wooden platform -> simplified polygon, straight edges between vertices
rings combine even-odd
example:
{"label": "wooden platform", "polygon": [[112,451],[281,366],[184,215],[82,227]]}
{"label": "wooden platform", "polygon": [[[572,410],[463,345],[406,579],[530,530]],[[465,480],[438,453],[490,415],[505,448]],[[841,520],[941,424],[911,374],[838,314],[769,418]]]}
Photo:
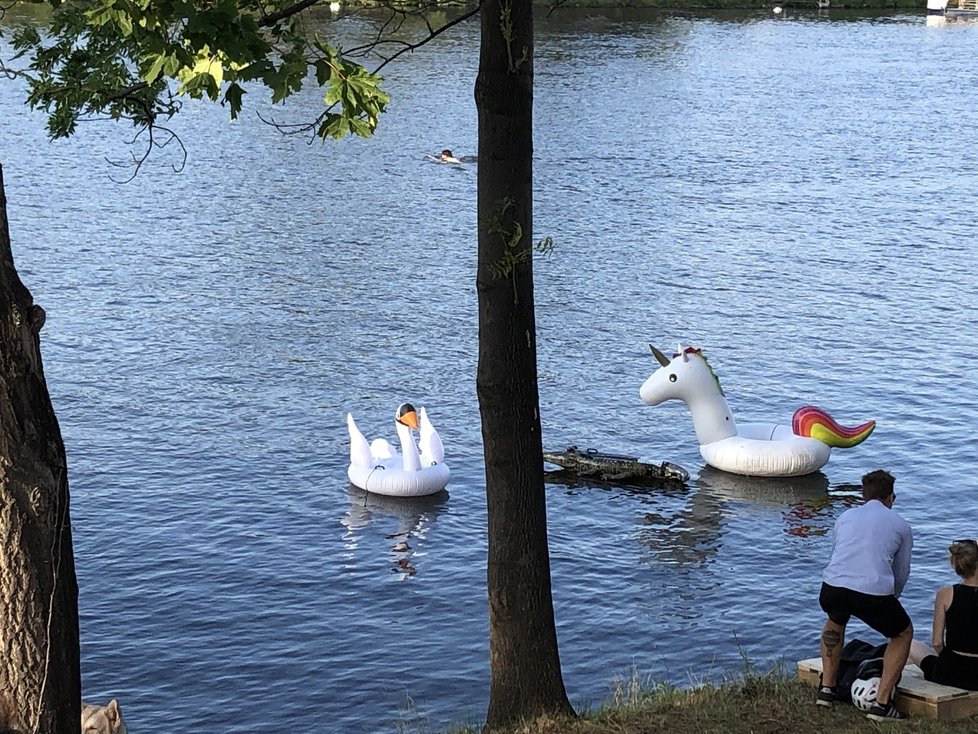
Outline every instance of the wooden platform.
{"label": "wooden platform", "polygon": [[[897,708],[908,713],[912,716],[935,718],[941,721],[953,721],[967,718],[978,714],[978,692],[941,685],[925,680],[922,671],[915,665],[908,665],[904,669],[901,681],[897,688],[894,702]],[[814,658],[797,662],[799,679],[817,687],[822,667],[821,658]]]}

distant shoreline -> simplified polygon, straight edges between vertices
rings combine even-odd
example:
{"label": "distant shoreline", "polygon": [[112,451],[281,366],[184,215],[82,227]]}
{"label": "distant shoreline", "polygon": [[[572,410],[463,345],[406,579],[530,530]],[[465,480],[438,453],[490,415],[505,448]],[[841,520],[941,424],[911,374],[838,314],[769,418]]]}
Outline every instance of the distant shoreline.
{"label": "distant shoreline", "polygon": [[[614,2],[602,2],[594,0],[567,0],[560,3],[560,8],[592,9],[655,9],[670,13],[678,13],[743,12],[763,10],[769,11],[777,6],[788,9],[828,13],[841,10],[850,12],[859,11],[879,12],[894,11],[927,13],[926,3],[919,0],[830,0],[830,8],[818,9],[816,0],[786,0],[782,3],[775,0],[696,0],[687,4],[678,4],[673,0],[618,0]],[[551,7],[552,3],[545,0],[537,0],[538,7]]]}
{"label": "distant shoreline", "polygon": [[[863,11],[875,13],[891,11],[919,13],[924,16],[927,12],[926,0],[830,0],[830,7],[820,11],[815,0],[695,0],[685,3],[674,0],[535,0],[537,8],[576,9],[613,10],[617,9],[656,10],[671,14],[769,11],[778,6],[786,9],[828,13],[835,11],[858,12]],[[34,2],[20,2],[13,5],[8,12],[8,19],[16,16],[20,20],[30,17],[37,22],[45,22],[50,13],[50,7],[45,4]],[[368,0],[341,0],[341,5],[352,9],[359,7],[366,9],[377,7],[378,3]],[[473,7],[471,2],[450,0],[438,4],[446,10],[451,8],[462,9]],[[319,12],[330,12],[326,3],[314,9]]]}

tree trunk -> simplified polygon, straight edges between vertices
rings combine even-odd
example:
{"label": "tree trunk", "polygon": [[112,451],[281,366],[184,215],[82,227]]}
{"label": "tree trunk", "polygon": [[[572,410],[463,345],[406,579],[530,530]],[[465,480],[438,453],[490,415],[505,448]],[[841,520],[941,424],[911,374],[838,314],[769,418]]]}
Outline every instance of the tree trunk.
{"label": "tree trunk", "polygon": [[80,719],[80,678],[77,591],[71,536],[66,459],[63,442],[45,382],[40,354],[39,331],[44,321],[44,310],[32,303],[32,296],[18,278],[13,262],[2,173],[0,167],[0,708],[6,715],[0,726],[32,734],[64,734],[78,731]]}
{"label": "tree trunk", "polygon": [[478,243],[479,359],[477,381],[486,468],[489,548],[488,574],[491,686],[486,731],[545,714],[573,715],[561,676],[551,589],[537,376],[532,260],[532,186],[533,0],[489,0],[482,5],[481,56],[475,92],[479,124],[478,177]]}

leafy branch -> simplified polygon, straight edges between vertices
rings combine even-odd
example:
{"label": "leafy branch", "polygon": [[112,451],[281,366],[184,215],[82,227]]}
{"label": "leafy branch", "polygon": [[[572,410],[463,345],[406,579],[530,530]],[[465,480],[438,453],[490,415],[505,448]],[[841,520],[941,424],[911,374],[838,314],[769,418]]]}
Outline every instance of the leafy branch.
{"label": "leafy branch", "polygon": [[511,221],[511,229],[506,226],[507,213],[516,204],[512,198],[508,197],[502,199],[490,218],[488,230],[491,234],[499,235],[503,244],[503,251],[498,259],[488,264],[491,280],[511,279],[513,285],[514,299],[518,303],[518,293],[516,285],[516,271],[519,266],[529,261],[534,250],[549,257],[554,252],[555,245],[552,237],[548,236],[531,248],[520,249],[524,234],[522,226],[518,221]]}
{"label": "leafy branch", "polygon": [[[352,135],[371,137],[389,101],[379,71],[403,54],[417,49],[480,12],[477,7],[448,22],[432,25],[423,8],[404,10],[405,5],[389,6],[391,13],[371,43],[346,52],[309,32],[301,21],[303,14],[326,0],[212,0],[206,4],[183,0],[91,0],[82,4],[47,0],[54,10],[45,32],[29,26],[14,33],[15,59],[26,60],[22,69],[0,63],[0,73],[28,80],[28,105],[48,113],[47,130],[51,139],[71,136],[81,121],[99,119],[126,120],[146,134],[146,149],[129,163],[138,169],[150,151],[179,138],[160,124],[179,112],[185,98],[218,101],[228,108],[232,121],[241,113],[251,83],[259,83],[269,91],[272,104],[278,104],[302,89],[312,78],[323,91],[323,112],[310,122],[287,126],[259,117],[284,132],[310,131],[322,140]],[[408,15],[424,18],[425,35],[419,39],[397,39],[397,34]],[[380,58],[374,69],[351,60],[355,56]],[[154,136],[154,129],[167,134]]]}

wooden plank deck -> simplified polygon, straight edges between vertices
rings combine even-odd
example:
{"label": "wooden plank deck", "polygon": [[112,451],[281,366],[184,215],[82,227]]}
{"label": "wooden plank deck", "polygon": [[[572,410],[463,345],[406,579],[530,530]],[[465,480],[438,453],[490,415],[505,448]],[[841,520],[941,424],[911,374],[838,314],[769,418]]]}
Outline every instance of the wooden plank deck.
{"label": "wooden plank deck", "polygon": [[[915,665],[907,665],[893,701],[897,708],[908,713],[912,716],[935,718],[941,721],[953,721],[967,718],[978,714],[978,692],[940,685],[924,679],[922,671]],[[821,658],[813,658],[797,662],[798,675],[799,679],[817,687],[822,667]]]}

